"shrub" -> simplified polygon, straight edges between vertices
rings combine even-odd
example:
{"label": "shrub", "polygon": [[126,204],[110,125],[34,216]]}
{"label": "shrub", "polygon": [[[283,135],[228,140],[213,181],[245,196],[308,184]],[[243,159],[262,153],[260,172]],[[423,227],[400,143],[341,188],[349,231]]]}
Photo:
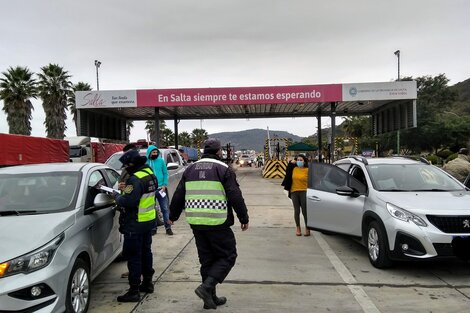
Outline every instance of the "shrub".
{"label": "shrub", "polygon": [[441,163],[441,158],[436,155],[430,155],[426,156],[426,159],[430,162],[435,165]]}
{"label": "shrub", "polygon": [[454,153],[450,155],[446,158],[446,163],[453,160],[453,159],[457,158],[458,154],[459,153]]}
{"label": "shrub", "polygon": [[443,149],[445,150],[442,150],[438,152],[437,151],[437,156],[443,159],[447,159],[449,156],[453,154],[453,152],[448,149]]}

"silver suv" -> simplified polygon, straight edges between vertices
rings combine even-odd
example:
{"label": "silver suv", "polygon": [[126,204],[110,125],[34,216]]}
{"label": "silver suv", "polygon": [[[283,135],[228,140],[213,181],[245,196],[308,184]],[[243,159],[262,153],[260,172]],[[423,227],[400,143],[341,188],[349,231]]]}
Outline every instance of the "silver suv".
{"label": "silver suv", "polygon": [[392,265],[393,260],[425,259],[456,256],[466,260],[470,259],[470,191],[461,183],[439,168],[429,164],[424,159],[419,161],[401,157],[367,159],[362,157],[350,157],[337,161],[334,165],[319,163],[310,163],[307,196],[308,228],[326,233],[340,233],[359,238],[368,249],[370,262],[377,268],[384,268]]}

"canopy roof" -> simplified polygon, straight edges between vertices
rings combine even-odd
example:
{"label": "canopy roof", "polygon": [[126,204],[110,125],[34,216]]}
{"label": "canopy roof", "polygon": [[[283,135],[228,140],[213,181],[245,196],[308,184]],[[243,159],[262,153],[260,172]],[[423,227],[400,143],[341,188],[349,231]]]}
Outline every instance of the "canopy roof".
{"label": "canopy roof", "polygon": [[307,144],[302,142],[297,142],[299,143],[295,143],[289,146],[288,145],[288,150],[291,151],[317,151],[318,149],[318,147]]}

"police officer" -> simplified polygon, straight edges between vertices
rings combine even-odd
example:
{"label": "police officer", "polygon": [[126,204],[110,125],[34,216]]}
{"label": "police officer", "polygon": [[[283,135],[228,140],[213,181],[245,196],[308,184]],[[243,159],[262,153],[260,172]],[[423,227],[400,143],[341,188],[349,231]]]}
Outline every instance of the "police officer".
{"label": "police officer", "polygon": [[119,159],[130,176],[127,180],[122,195],[118,193],[114,193],[116,203],[121,207],[120,224],[120,232],[124,235],[123,252],[123,256],[128,260],[127,264],[129,272],[128,278],[130,289],[123,295],[117,297],[118,302],[136,302],[140,301],[140,291],[153,294],[154,290],[152,279],[154,273],[153,264],[153,258],[151,249],[152,237],[151,231],[155,226],[156,213],[155,206],[155,191],[158,185],[155,177],[152,171],[145,163],[147,158],[141,155],[135,150],[130,150]]}
{"label": "police officer", "polygon": [[195,292],[204,302],[204,309],[216,309],[217,305],[222,305],[226,303],[226,297],[216,297],[216,284],[222,283],[234,265],[237,257],[236,242],[234,234],[230,227],[234,224],[233,207],[240,222],[242,231],[247,230],[249,221],[248,212],[233,170],[220,160],[222,156],[221,143],[215,139],[209,139],[204,142],[204,150],[201,160],[190,165],[185,171],[171,201],[169,219],[171,224],[178,219],[184,208],[185,216],[193,231],[199,256],[201,277],[203,283],[196,288]]}

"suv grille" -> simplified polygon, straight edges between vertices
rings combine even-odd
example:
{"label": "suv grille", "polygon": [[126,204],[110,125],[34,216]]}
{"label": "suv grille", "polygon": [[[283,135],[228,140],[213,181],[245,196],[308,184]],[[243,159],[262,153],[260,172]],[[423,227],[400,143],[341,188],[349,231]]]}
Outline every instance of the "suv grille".
{"label": "suv grille", "polygon": [[443,216],[427,215],[428,220],[435,226],[442,231],[446,233],[470,233],[470,216]]}

